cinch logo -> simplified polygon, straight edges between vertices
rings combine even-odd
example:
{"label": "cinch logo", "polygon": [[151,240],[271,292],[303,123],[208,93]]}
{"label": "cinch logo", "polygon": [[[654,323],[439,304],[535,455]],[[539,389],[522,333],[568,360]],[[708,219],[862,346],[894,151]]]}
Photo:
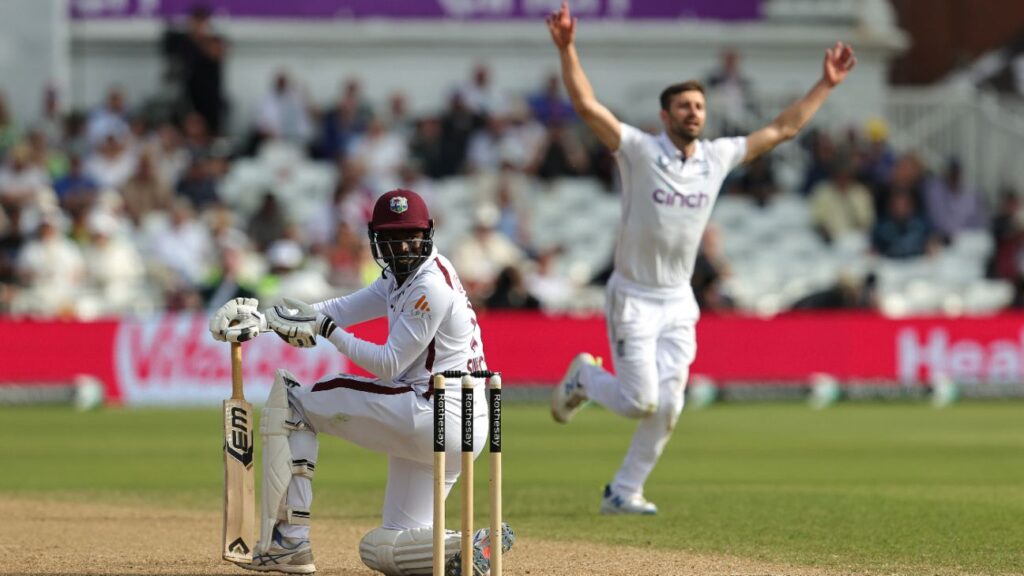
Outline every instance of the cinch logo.
{"label": "cinch logo", "polygon": [[655,203],[670,206],[678,206],[690,208],[700,208],[709,204],[709,196],[705,193],[684,194],[674,191],[667,191],[660,189],[655,189],[651,195]]}

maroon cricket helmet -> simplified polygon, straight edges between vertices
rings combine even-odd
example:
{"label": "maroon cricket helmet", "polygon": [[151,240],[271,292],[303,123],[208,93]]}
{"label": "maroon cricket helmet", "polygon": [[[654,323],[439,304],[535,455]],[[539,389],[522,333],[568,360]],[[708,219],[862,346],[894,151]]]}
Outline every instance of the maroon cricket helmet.
{"label": "maroon cricket helmet", "polygon": [[[384,269],[385,273],[389,270],[400,275],[408,275],[425,261],[432,251],[433,245],[433,223],[426,204],[420,195],[408,189],[395,189],[384,194],[376,201],[368,228],[371,251],[375,261]],[[418,254],[403,253],[403,240],[389,240],[380,238],[377,234],[390,230],[415,230],[424,231]]]}
{"label": "maroon cricket helmet", "polygon": [[426,204],[420,195],[413,191],[405,189],[395,189],[384,194],[376,201],[369,226],[370,231],[403,229],[418,230],[430,230],[432,226],[432,221]]}

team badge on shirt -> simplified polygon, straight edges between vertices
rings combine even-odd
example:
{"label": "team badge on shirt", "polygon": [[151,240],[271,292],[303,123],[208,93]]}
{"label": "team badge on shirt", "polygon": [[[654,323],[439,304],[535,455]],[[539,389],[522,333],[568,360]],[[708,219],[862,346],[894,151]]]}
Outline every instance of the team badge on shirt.
{"label": "team badge on shirt", "polygon": [[415,302],[411,311],[411,315],[414,317],[421,317],[428,316],[431,310],[426,295],[421,295]]}
{"label": "team badge on shirt", "polygon": [[408,201],[406,197],[400,196],[395,196],[390,199],[390,208],[392,212],[400,214],[408,210]]}

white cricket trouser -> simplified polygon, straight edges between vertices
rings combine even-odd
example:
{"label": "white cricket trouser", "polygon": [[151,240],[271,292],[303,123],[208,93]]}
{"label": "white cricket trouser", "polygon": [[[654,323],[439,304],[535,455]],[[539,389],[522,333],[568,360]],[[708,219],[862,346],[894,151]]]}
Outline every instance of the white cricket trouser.
{"label": "white cricket trouser", "polygon": [[642,495],[645,482],[656,464],[675,426],[684,404],[684,392],[690,366],[696,354],[695,327],[699,314],[691,292],[687,290],[670,297],[637,295],[635,291],[627,292],[614,276],[608,285],[606,311],[609,338],[614,360],[615,375],[598,366],[586,366],[581,375],[581,382],[589,398],[622,416],[641,419],[622,465],[611,484],[616,492],[626,495]]}
{"label": "white cricket trouser", "polygon": [[[343,374],[323,379],[311,387],[289,388],[289,401],[296,413],[312,430],[292,432],[288,439],[293,459],[304,459],[316,463],[318,450],[316,434],[323,433],[342,438],[367,449],[388,454],[388,477],[385,495],[382,527],[390,529],[412,529],[432,526],[433,519],[433,401],[407,386],[382,384],[377,380]],[[451,387],[446,390],[446,496],[461,473],[461,388]],[[487,437],[487,405],[484,386],[475,387],[474,408],[474,458],[481,453]],[[309,511],[312,502],[312,489],[310,479],[293,475],[288,492],[288,506]],[[279,531],[286,537],[308,537],[309,526],[280,524]]]}

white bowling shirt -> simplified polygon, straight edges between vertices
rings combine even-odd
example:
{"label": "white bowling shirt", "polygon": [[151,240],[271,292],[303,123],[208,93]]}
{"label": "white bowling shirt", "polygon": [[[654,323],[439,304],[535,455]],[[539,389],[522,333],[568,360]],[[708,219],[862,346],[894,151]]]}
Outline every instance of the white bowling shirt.
{"label": "white bowling shirt", "polygon": [[721,186],[728,172],[741,163],[746,153],[746,138],[721,138],[713,140],[698,140],[693,156],[685,159],[665,133],[653,137],[623,122],[619,147],[615,154],[622,180],[622,220],[615,252],[615,271],[621,280],[640,291],[667,294],[689,286],[702,236]]}

